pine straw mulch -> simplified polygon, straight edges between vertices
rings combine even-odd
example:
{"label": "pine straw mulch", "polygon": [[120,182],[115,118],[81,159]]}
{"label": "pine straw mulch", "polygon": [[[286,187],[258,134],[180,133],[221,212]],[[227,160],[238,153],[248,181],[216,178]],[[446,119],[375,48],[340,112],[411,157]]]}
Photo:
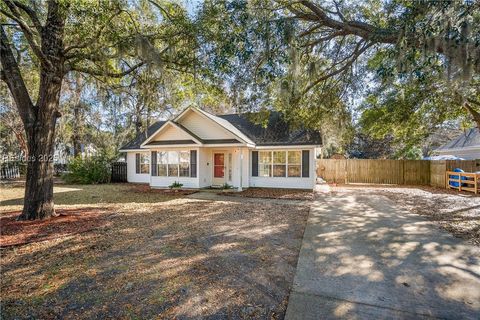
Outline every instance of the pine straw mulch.
{"label": "pine straw mulch", "polygon": [[456,237],[464,239],[476,245],[480,245],[480,196],[470,192],[461,192],[451,189],[446,189],[423,186],[397,186],[343,185],[344,186],[333,187],[331,191],[354,190],[358,192],[369,194],[375,193],[385,196],[396,203],[399,206],[409,211],[426,217],[430,220]]}
{"label": "pine straw mulch", "polygon": [[77,209],[64,209],[56,210],[57,216],[46,220],[28,221],[16,221],[21,212],[17,211],[3,213],[0,217],[0,248],[23,245],[29,243],[50,240],[88,231],[107,225],[108,221],[105,212],[102,208],[87,208]]}
{"label": "pine straw mulch", "polygon": [[245,190],[240,192],[228,192],[218,193],[221,195],[225,195],[242,197],[255,198],[282,199],[287,200],[313,200],[313,190],[297,189],[291,189],[269,188],[249,188]]}
{"label": "pine straw mulch", "polygon": [[197,190],[187,189],[162,189],[152,188],[148,185],[138,184],[136,184],[132,186],[130,190],[135,193],[140,193],[144,194],[147,193],[156,194],[160,194],[173,197],[179,197],[189,195],[198,192]]}

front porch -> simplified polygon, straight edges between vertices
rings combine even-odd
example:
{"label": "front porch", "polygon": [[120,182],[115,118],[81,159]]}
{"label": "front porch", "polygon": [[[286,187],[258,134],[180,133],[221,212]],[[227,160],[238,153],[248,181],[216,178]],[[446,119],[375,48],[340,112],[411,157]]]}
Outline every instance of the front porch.
{"label": "front porch", "polygon": [[[248,186],[249,180],[249,153],[248,148],[235,146],[216,146],[212,147],[189,147],[187,151],[186,148],[177,147],[152,149],[150,151],[157,154],[152,158],[152,162],[157,163],[157,167],[152,174],[149,182],[151,187],[167,187],[173,183],[178,182],[182,184],[184,188],[218,188],[229,187],[240,190]],[[178,157],[178,162],[175,153],[183,155]],[[179,166],[177,170],[175,166]]]}

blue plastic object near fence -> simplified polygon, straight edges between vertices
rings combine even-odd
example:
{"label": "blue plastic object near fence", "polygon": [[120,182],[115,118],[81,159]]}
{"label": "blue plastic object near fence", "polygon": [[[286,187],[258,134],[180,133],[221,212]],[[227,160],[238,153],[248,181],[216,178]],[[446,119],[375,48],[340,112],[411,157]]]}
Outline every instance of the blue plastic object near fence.
{"label": "blue plastic object near fence", "polygon": [[[449,184],[454,187],[458,187],[460,186],[459,182],[455,181],[450,181]],[[457,175],[449,175],[449,178],[452,179],[459,179],[459,176]],[[465,171],[459,168],[456,168],[452,171],[457,172],[463,172]],[[466,180],[467,179],[466,177],[462,177],[462,180]]]}

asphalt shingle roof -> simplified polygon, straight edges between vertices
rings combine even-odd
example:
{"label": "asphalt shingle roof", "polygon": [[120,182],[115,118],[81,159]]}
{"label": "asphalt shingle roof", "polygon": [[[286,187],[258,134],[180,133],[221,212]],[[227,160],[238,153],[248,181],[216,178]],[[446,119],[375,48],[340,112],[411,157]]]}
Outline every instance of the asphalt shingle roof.
{"label": "asphalt shingle roof", "polygon": [[276,112],[272,112],[268,120],[268,124],[264,129],[260,124],[256,124],[250,120],[248,114],[236,114],[222,115],[218,116],[228,121],[245,134],[259,146],[276,145],[320,145],[322,142],[321,136],[319,132],[300,128],[301,129],[294,129],[290,127],[288,123],[284,121],[280,113]]}
{"label": "asphalt shingle roof", "polygon": [[[322,142],[320,132],[303,129],[294,129],[290,127],[288,123],[284,121],[280,113],[276,112],[272,112],[268,120],[268,125],[264,127],[251,121],[248,114],[236,114],[218,115],[212,117],[219,118],[228,123],[229,126],[233,127],[254,142],[257,146],[308,145],[320,145]],[[135,149],[139,149],[141,144],[149,137],[157,131],[166,121],[158,121],[148,128],[145,132],[141,134],[121,148],[122,150]],[[223,143],[218,141],[209,141],[205,140],[204,143]],[[234,142],[232,138],[232,143]]]}
{"label": "asphalt shingle roof", "polygon": [[477,128],[472,128],[467,130],[464,134],[462,134],[456,138],[447,143],[438,149],[439,150],[457,149],[461,148],[477,146],[480,146],[480,130]]}

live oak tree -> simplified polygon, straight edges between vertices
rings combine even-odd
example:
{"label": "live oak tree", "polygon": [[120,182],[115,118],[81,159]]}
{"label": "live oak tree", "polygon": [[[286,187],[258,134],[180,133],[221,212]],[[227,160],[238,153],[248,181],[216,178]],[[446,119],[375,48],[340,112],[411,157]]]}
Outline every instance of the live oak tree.
{"label": "live oak tree", "polygon": [[312,0],[290,1],[277,0],[275,3],[278,10],[285,9],[289,17],[298,21],[296,32],[304,52],[327,59],[328,63],[317,69],[317,74],[300,94],[304,94],[317,87],[321,82],[350,73],[355,64],[364,61],[381,51],[385,54],[382,59],[390,63],[390,67],[384,68],[385,64],[379,64],[377,71],[383,78],[387,75],[402,81],[402,76],[427,74],[434,75],[443,74],[443,81],[437,85],[437,96],[449,90],[448,96],[456,96],[456,102],[450,108],[462,107],[480,127],[479,75],[480,71],[480,3],[476,1],[388,1],[374,0],[365,2],[345,1],[316,1]]}
{"label": "live oak tree", "polygon": [[[195,62],[195,38],[190,35],[193,29],[185,10],[173,3],[150,1],[140,1],[138,6],[126,1],[97,1],[49,0],[39,5],[37,1],[3,0],[0,5],[0,40],[1,78],[7,85],[14,100],[24,127],[29,157],[28,161],[24,205],[20,220],[42,219],[55,215],[53,196],[53,159],[56,121],[60,117],[59,104],[63,78],[72,71],[88,74],[103,80],[121,78],[137,70],[151,66],[167,69],[185,70]],[[25,84],[20,57],[27,56],[36,66],[39,77],[39,87],[29,88]],[[27,50],[18,47],[25,43]]]}

